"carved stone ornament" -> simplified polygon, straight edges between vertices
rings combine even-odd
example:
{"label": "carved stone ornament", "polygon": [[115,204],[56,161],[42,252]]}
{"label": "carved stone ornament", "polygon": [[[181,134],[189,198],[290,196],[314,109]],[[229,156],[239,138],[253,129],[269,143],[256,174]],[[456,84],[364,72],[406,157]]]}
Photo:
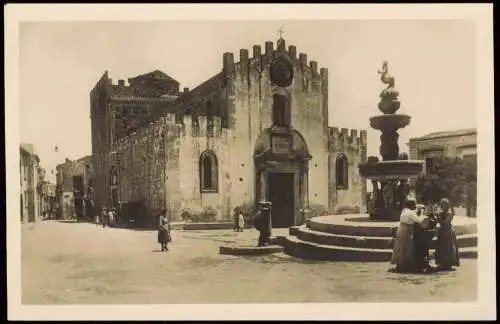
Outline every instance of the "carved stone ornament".
{"label": "carved stone ornament", "polygon": [[294,74],[293,71],[293,67],[289,61],[282,57],[277,57],[271,64],[270,71],[271,81],[278,86],[283,87],[289,87],[292,82]]}

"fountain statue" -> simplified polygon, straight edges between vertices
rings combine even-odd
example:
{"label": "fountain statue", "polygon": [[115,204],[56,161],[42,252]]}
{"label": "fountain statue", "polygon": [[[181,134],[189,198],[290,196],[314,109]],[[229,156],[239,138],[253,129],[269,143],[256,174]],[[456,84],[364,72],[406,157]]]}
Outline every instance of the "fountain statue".
{"label": "fountain statue", "polygon": [[389,67],[387,61],[383,61],[382,69],[377,73],[381,74],[381,81],[388,86],[381,92],[380,96],[381,100],[378,105],[379,109],[383,114],[370,118],[370,125],[373,129],[380,130],[382,133],[380,137],[381,143],[379,152],[382,158],[381,162],[378,157],[369,157],[366,163],[359,166],[360,175],[364,177],[372,182],[373,190],[371,205],[369,208],[370,219],[377,220],[395,221],[399,219],[402,207],[410,192],[408,180],[412,178],[416,178],[423,170],[423,161],[417,161],[403,160],[399,159],[398,130],[405,127],[410,124],[411,117],[404,114],[397,114],[401,104],[398,99],[399,93],[395,88],[395,78],[389,74]]}

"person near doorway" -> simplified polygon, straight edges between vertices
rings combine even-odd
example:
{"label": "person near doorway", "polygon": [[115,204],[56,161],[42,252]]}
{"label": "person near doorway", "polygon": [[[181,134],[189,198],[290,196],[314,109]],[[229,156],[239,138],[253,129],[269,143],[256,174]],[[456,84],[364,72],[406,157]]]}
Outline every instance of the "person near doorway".
{"label": "person near doorway", "polygon": [[244,227],[245,225],[245,221],[242,210],[239,208],[235,208],[234,211],[234,231],[239,232],[243,232]]}
{"label": "person near doorway", "polygon": [[102,227],[106,227],[108,224],[108,213],[106,208],[104,206],[101,211],[101,221]]}
{"label": "person near doorway", "polygon": [[110,227],[114,227],[114,215],[113,208],[112,208],[108,210],[108,226]]}
{"label": "person near doorway", "polygon": [[445,271],[452,271],[454,266],[460,266],[459,251],[455,232],[452,225],[452,221],[455,213],[449,200],[443,197],[440,202],[440,211],[438,215],[438,221],[440,226],[437,235],[435,259],[436,263],[440,270]]}
{"label": "person near doorway", "polygon": [[259,232],[258,247],[269,245],[269,241],[271,234],[271,206],[272,206],[271,202],[265,201],[261,201],[257,204],[258,212],[254,215],[253,220],[254,226]]}
{"label": "person near doorway", "polygon": [[163,209],[160,214],[159,220],[158,231],[158,242],[161,246],[161,251],[168,251],[168,245],[172,240],[171,241],[170,228],[170,224],[167,216],[167,212],[166,209]]}
{"label": "person near doorway", "polygon": [[97,214],[94,216],[94,221],[96,226],[99,226],[100,222],[100,218],[101,218],[99,213],[95,213]]}

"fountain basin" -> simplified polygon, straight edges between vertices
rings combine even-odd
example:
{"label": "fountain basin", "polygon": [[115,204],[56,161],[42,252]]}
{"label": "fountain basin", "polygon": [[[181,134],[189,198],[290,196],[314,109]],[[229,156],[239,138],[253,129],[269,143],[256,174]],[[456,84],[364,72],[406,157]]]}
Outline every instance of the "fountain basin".
{"label": "fountain basin", "polygon": [[424,162],[417,160],[397,160],[393,161],[384,161],[373,163],[359,164],[359,171],[361,176],[371,180],[377,180],[382,181],[394,179],[395,180],[405,178],[415,178],[423,172],[423,168]]}
{"label": "fountain basin", "polygon": [[376,116],[370,118],[370,126],[375,129],[380,130],[396,130],[405,127],[409,124],[411,120],[410,116],[402,114],[386,114],[382,115]]}

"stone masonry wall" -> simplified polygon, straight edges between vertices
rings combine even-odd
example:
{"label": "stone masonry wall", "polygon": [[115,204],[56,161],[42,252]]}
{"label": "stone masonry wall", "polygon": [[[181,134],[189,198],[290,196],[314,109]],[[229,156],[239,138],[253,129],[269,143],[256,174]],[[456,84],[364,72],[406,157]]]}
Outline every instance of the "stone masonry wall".
{"label": "stone masonry wall", "polygon": [[[167,208],[174,221],[180,221],[183,208],[190,207],[213,207],[219,211],[218,220],[226,220],[231,216],[227,212],[227,207],[223,206],[224,198],[231,193],[223,183],[222,176],[226,167],[227,157],[225,148],[228,129],[222,130],[220,118],[214,118],[214,126],[207,129],[207,122],[206,117],[200,117],[193,121],[193,116],[185,116],[182,123],[176,123],[174,114],[168,114],[154,123],[142,128],[136,133],[123,138],[116,142],[113,146],[114,165],[119,171],[119,200],[124,201],[134,201],[143,200],[148,208],[152,210]],[[200,193],[199,160],[201,153],[206,149],[211,149],[217,155],[219,170],[219,191],[215,193]]]}
{"label": "stone masonry wall", "polygon": [[[347,205],[360,207],[362,213],[366,211],[366,179],[360,176],[358,167],[360,163],[365,163],[367,158],[367,134],[365,130],[361,131],[359,136],[356,130],[349,130],[345,128],[339,129],[336,127],[329,127],[329,163],[330,167],[329,182],[330,199],[329,206],[329,210],[333,211],[336,205]],[[336,159],[342,154],[347,158],[348,166],[348,185],[346,189],[337,189],[336,178]]]}
{"label": "stone masonry wall", "polygon": [[[239,62],[234,63],[234,56],[231,52],[223,55],[223,71],[225,79],[226,103],[226,110],[228,114],[228,125],[231,130],[230,139],[231,172],[229,176],[232,180],[232,205],[254,201],[255,189],[253,154],[255,143],[262,130],[272,125],[273,92],[280,91],[272,86],[269,74],[269,66],[275,53],[273,42],[266,42],[264,53],[261,53],[261,47],[257,45],[253,47],[253,56],[249,57],[248,49],[240,49]],[[305,139],[312,159],[309,163],[309,202],[327,207],[331,204],[329,197],[336,194],[330,192],[329,177],[328,118],[328,70],[323,68],[319,70],[316,61],[307,62],[307,54],[297,54],[296,46],[289,46],[287,53],[294,67],[294,78],[292,84],[284,90],[291,99],[291,124]],[[340,194],[334,201],[357,202],[361,200],[363,188],[362,181],[355,180],[357,176],[349,176],[354,181],[348,192]],[[362,160],[362,150],[349,151],[350,159]],[[353,168],[352,173],[357,172],[357,167]],[[237,179],[243,179],[243,181],[233,181]]]}
{"label": "stone masonry wall", "polygon": [[149,210],[157,210],[167,207],[166,183],[167,174],[166,170],[167,156],[166,152],[167,148],[167,142],[173,140],[167,136],[167,128],[175,128],[175,117],[170,114],[147,126],[140,129],[135,133],[122,138],[114,143],[112,147],[112,166],[118,170],[118,199],[122,202],[138,201],[143,200]]}
{"label": "stone masonry wall", "polygon": [[[221,120],[218,116],[213,118],[213,126],[208,127],[208,119],[204,116],[200,116],[195,119],[190,116],[185,116],[184,120],[178,148],[180,165],[179,172],[180,183],[178,199],[176,203],[181,211],[184,207],[201,209],[207,207],[211,207],[218,211],[217,220],[231,220],[231,207],[230,198],[233,196],[231,184],[235,181],[230,178],[231,168],[228,146],[229,147],[230,130],[221,126]],[[215,192],[202,192],[200,180],[200,156],[205,150],[209,150],[214,153],[217,159],[217,172],[218,190]]]}
{"label": "stone masonry wall", "polygon": [[109,151],[111,142],[109,129],[111,124],[110,111],[108,103],[111,94],[110,83],[107,70],[97,83],[90,93],[90,101],[92,145],[92,168],[94,176],[94,183],[93,183],[95,199],[95,206],[99,208],[110,205],[109,173],[110,167]]}
{"label": "stone masonry wall", "polygon": [[[272,125],[273,93],[284,91],[291,100],[291,125],[305,140],[312,159],[309,163],[309,202],[331,208],[340,203],[363,205],[366,186],[357,174],[357,163],[366,160],[366,136],[363,141],[355,135],[353,140],[332,140],[328,123],[328,69],[319,69],[315,61],[308,62],[306,53],[297,55],[296,46],[289,46],[286,51],[293,65],[294,77],[292,84],[284,90],[276,88],[270,83],[269,68],[275,52],[273,42],[266,42],[263,54],[259,45],[253,46],[252,58],[246,49],[240,50],[239,62],[235,62],[233,53],[224,53],[222,71],[196,88],[180,96],[159,121],[137,129],[135,134],[118,139],[113,145],[116,154],[112,154],[104,148],[93,150],[95,175],[99,177],[99,185],[95,184],[96,194],[104,204],[109,198],[109,171],[113,163],[119,165],[120,183],[120,200],[145,199],[150,206],[159,206],[161,199],[152,197],[164,196],[164,204],[178,221],[183,207],[212,207],[219,211],[218,220],[230,220],[232,207],[242,204],[255,202],[255,173],[253,155],[256,142],[261,132]],[[218,161],[218,192],[206,193],[200,190],[199,157],[206,149],[214,151]],[[331,159],[342,151],[348,156],[350,169],[349,189],[340,193],[331,182],[335,177],[335,169]],[[155,127],[163,134],[164,148],[157,151],[151,149],[156,138]],[[111,125],[113,105],[106,104],[103,125]],[[151,171],[151,166],[162,165],[163,180],[159,181],[160,171]],[[101,142],[112,143],[107,137],[101,131]],[[93,135],[93,147],[99,137]]]}

